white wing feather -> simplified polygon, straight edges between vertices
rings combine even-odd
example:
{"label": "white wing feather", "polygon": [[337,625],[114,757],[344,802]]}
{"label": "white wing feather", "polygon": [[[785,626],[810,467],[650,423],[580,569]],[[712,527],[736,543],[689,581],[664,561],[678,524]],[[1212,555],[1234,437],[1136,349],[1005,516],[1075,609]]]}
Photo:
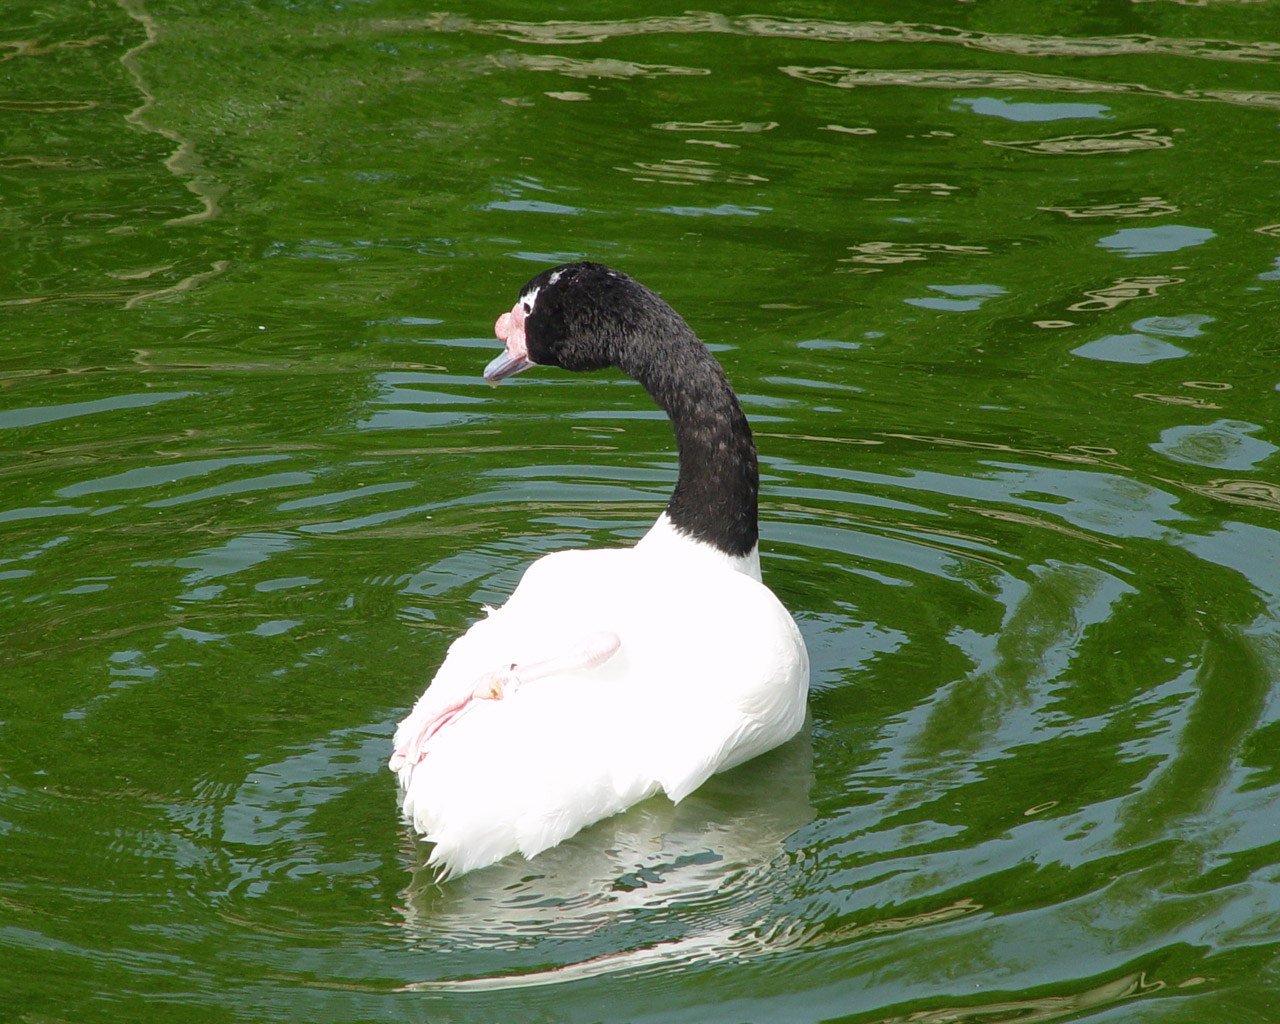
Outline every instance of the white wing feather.
{"label": "white wing feather", "polygon": [[405,815],[436,845],[431,859],[451,875],[484,866],[517,851],[529,858],[594,822],[622,810],[660,789],[677,802],[716,772],[734,766],[791,738],[803,722],[808,676],[807,654],[795,624],[773,594],[758,581],[724,566],[683,578],[668,558],[643,557],[634,549],[557,552],[534,562],[505,606],[490,612],[453,643],[435,679],[395,734],[397,755],[434,715],[466,698],[480,677],[492,671],[557,657],[595,631],[615,632],[622,642],[616,654],[599,665],[531,680],[503,700],[478,700],[428,740],[423,757],[391,759],[401,782]]}

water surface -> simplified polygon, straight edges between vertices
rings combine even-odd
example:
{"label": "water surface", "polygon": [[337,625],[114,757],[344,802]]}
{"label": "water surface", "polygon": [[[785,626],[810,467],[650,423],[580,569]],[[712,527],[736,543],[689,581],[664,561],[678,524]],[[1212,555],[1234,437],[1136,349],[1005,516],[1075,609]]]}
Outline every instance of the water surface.
{"label": "water surface", "polygon": [[[483,4],[444,13],[405,3],[122,3],[5,6],[0,169],[0,988],[15,1020],[604,1021],[1274,1021],[1280,1000],[1280,480],[1275,325],[1280,307],[1280,48],[1276,3],[956,4],[764,5],[690,13],[679,5]],[[437,886],[398,811],[387,759],[391,731],[482,602],[499,602],[540,552],[634,541],[662,507],[675,473],[669,429],[639,387],[616,376],[531,372],[495,391],[481,385],[495,318],[538,269],[581,256],[615,264],[662,293],[716,351],[740,394],[761,448],[763,571],[802,628],[814,662],[810,725],[794,743],[710,783],[678,807],[657,797],[547,852]]]}

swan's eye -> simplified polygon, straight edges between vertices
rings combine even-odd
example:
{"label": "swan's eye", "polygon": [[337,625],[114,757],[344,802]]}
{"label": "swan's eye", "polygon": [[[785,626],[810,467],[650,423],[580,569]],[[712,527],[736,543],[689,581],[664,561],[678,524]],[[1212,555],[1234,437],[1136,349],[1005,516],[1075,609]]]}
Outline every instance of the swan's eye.
{"label": "swan's eye", "polygon": [[522,307],[526,315],[530,314],[532,310],[532,304],[528,301],[522,301]]}

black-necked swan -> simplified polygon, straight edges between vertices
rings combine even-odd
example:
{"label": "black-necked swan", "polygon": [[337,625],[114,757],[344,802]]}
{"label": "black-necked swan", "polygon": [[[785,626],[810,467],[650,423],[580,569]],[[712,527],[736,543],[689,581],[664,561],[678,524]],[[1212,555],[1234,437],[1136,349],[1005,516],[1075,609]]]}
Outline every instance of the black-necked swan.
{"label": "black-necked swan", "polygon": [[748,423],[718,363],[673,308],[629,276],[595,263],[579,261],[539,273],[523,287],[518,302],[494,324],[505,351],[485,367],[484,378],[492,384],[535,365],[582,371],[614,366],[641,384],[672,420],[679,458],[678,480],[665,511],[634,547],[553,551],[531,564],[509,599],[454,640],[432,683],[397,729],[389,767],[398,774],[406,818],[435,845],[429,860],[447,877],[489,865],[518,851],[527,858],[661,790],[677,803],[715,773],[747,761],[795,736],[806,716],[808,653],[793,619],[760,578],[757,538],[757,459]]}

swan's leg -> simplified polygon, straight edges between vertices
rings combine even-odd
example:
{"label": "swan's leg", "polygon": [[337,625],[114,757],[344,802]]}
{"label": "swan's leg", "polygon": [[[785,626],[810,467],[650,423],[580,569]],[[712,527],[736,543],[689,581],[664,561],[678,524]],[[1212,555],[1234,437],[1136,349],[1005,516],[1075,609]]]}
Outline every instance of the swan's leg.
{"label": "swan's leg", "polygon": [[431,715],[411,738],[395,747],[389,763],[393,771],[399,770],[406,763],[418,763],[426,756],[428,743],[439,731],[474,707],[476,700],[500,700],[526,683],[562,672],[590,670],[604,664],[620,649],[621,642],[616,633],[601,631],[586,636],[573,646],[550,658],[525,664],[513,663],[506,668],[489,671],[480,676],[467,696]]}
{"label": "swan's leg", "polygon": [[[527,682],[564,672],[589,670],[604,664],[620,649],[621,641],[617,634],[605,630],[585,636],[573,646],[552,657],[538,662],[510,665],[508,669],[486,674],[477,685],[474,695],[488,699],[501,698],[504,694],[504,688],[509,693]],[[482,689],[491,678],[499,682],[496,692],[482,693]]]}
{"label": "swan's leg", "polygon": [[395,745],[389,763],[389,768],[393,771],[398,771],[407,763],[418,764],[426,754],[426,746],[430,739],[446,725],[462,715],[471,705],[474,698],[474,693],[459,701],[453,703],[427,717],[418,730],[404,741]]}

